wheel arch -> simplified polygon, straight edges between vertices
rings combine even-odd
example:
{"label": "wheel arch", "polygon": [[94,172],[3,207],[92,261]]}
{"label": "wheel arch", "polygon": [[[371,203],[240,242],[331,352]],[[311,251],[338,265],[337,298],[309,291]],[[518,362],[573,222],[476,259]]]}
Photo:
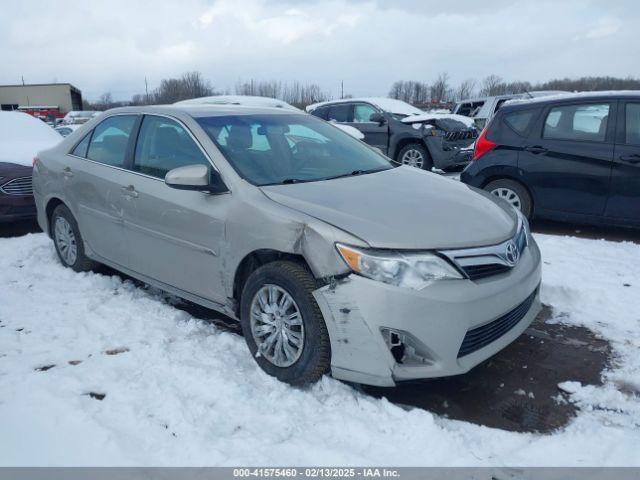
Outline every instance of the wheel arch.
{"label": "wheel arch", "polygon": [[51,217],[56,207],[60,205],[66,205],[63,200],[58,197],[52,197],[47,201],[45,209],[46,232],[51,238]]}
{"label": "wheel arch", "polygon": [[534,193],[530,187],[515,176],[503,173],[499,174],[496,173],[485,178],[480,188],[484,190],[487,185],[492,182],[498,180],[509,180],[517,183],[523,187],[527,192],[531,200],[531,218],[533,218],[535,214],[535,209],[536,201]]}
{"label": "wheel arch", "polygon": [[389,157],[395,161],[399,160],[397,158],[399,152],[406,146],[410,144],[417,144],[421,146],[426,149],[429,154],[433,157],[432,153],[430,152],[429,148],[421,137],[415,136],[403,135],[393,139],[390,146]]}
{"label": "wheel arch", "polygon": [[306,260],[302,255],[285,252],[273,249],[259,249],[251,252],[244,256],[237,266],[234,274],[233,287],[232,292],[236,307],[238,311],[241,294],[245,284],[251,274],[260,267],[269,263],[286,260],[302,264],[313,275],[312,270]]}

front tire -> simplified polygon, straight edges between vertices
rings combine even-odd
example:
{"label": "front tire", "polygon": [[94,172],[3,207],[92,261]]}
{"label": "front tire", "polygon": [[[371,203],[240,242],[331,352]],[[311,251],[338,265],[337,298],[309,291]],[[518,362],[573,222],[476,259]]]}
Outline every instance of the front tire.
{"label": "front tire", "polygon": [[72,213],[65,205],[61,204],[56,207],[51,215],[50,222],[51,235],[59,258],[63,265],[72,269],[77,272],[82,272],[92,270],[99,265],[85,255],[84,247],[84,243],[76,221]]}
{"label": "front tire", "polygon": [[258,365],[267,373],[284,382],[294,385],[303,385],[315,383],[329,370],[331,353],[329,337],[324,319],[312,293],[318,286],[313,276],[303,265],[290,261],[278,261],[264,265],[253,272],[248,279],[241,294],[240,319],[245,340]]}
{"label": "front tire", "polygon": [[532,209],[532,200],[527,190],[523,185],[516,181],[508,179],[500,179],[491,182],[484,187],[485,190],[498,197],[506,201],[514,207],[522,212],[527,219],[531,219]]}
{"label": "front tire", "polygon": [[398,153],[396,159],[397,163],[405,165],[411,166],[429,171],[431,171],[433,167],[433,162],[429,153],[424,146],[416,143],[405,145]]}

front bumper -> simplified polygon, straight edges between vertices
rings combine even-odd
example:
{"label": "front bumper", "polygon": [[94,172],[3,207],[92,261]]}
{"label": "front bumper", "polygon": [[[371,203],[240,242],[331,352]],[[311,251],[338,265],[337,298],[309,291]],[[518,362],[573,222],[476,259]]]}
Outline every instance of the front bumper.
{"label": "front bumper", "polygon": [[[540,252],[532,238],[519,263],[508,272],[476,281],[466,280],[437,281],[420,291],[396,287],[352,274],[314,292],[330,333],[332,354],[332,375],[336,378],[352,382],[382,386],[393,386],[399,381],[447,376],[464,373],[510,344],[527,328],[540,310],[538,289],[540,282]],[[468,331],[501,318],[523,304],[531,295],[533,299],[526,307],[526,312],[518,322],[490,343],[468,354],[459,357],[461,346]],[[388,331],[404,333],[408,345],[418,353],[418,361],[412,358],[398,361],[384,337]]]}
{"label": "front bumper", "polygon": [[470,139],[455,142],[443,141],[442,137],[433,136],[431,137],[425,137],[426,144],[430,153],[435,167],[442,169],[459,166],[466,165],[471,162],[473,154],[473,149],[469,147],[473,144],[474,140]]}
{"label": "front bumper", "polygon": [[0,193],[0,223],[35,219],[37,214],[34,198],[33,196],[21,196],[5,195]]}

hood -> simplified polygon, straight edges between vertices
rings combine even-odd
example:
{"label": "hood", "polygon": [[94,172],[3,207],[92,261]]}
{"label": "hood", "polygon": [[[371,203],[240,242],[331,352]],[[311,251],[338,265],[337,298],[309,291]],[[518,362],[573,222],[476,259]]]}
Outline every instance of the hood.
{"label": "hood", "polygon": [[19,164],[31,167],[34,158],[39,151],[51,148],[62,141],[62,137],[52,128],[40,120],[21,112],[0,112],[0,162],[6,162]]}
{"label": "hood", "polygon": [[316,182],[261,187],[262,191],[273,201],[312,216],[360,238],[374,248],[407,249],[445,249],[484,246],[500,243],[514,234],[518,217],[509,205],[497,202],[487,193],[475,189],[459,182],[411,167],[401,166],[383,172]]}
{"label": "hood", "polygon": [[33,167],[14,163],[0,161],[0,177],[11,178],[22,176],[30,176],[32,173]]}
{"label": "hood", "polygon": [[419,115],[414,115],[403,118],[401,121],[408,124],[421,123],[429,123],[433,122],[440,126],[444,126],[444,130],[450,130],[464,128],[474,128],[474,122],[472,118],[460,115],[447,113],[427,113]]}

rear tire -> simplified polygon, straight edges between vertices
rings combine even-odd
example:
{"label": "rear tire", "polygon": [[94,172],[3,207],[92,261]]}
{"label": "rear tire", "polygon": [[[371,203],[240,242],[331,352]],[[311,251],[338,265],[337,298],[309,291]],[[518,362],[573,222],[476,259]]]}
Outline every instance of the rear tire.
{"label": "rear tire", "polygon": [[[313,276],[302,264],[290,261],[277,261],[265,265],[255,270],[249,277],[243,289],[240,305],[240,320],[245,340],[251,353],[258,364],[265,372],[281,381],[294,385],[304,385],[317,382],[329,370],[331,354],[329,336],[321,311],[312,293],[318,286]],[[295,318],[288,324],[287,319]]]}
{"label": "rear tire", "polygon": [[84,243],[76,221],[73,215],[66,205],[61,204],[56,207],[53,212],[50,219],[50,231],[59,259],[64,266],[72,269],[77,272],[82,272],[91,270],[100,265],[86,256],[84,249]]}
{"label": "rear tire", "polygon": [[411,166],[429,171],[431,171],[434,165],[430,154],[424,146],[417,143],[413,143],[404,146],[398,153],[396,157],[396,162],[403,165]]}
{"label": "rear tire", "polygon": [[508,179],[499,179],[488,183],[483,189],[498,197],[503,199],[522,212],[527,219],[530,219],[532,214],[532,202],[530,194],[522,184],[516,181]]}

